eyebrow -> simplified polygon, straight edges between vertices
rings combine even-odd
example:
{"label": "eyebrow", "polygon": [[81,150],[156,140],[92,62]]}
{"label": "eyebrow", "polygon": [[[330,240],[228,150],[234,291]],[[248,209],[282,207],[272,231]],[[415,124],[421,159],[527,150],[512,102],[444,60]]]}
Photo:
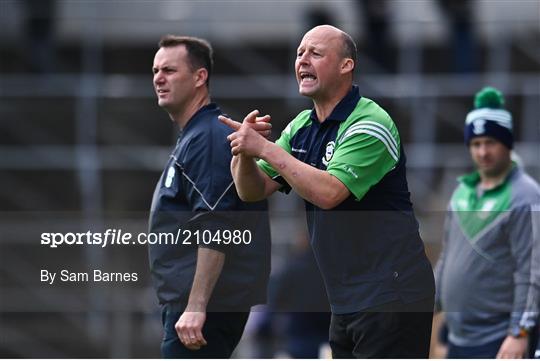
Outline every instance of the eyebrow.
{"label": "eyebrow", "polygon": [[152,69],[153,72],[160,69],[169,69],[176,70],[177,67],[172,65],[165,65],[160,67],[156,66],[153,66]]}
{"label": "eyebrow", "polygon": [[326,48],[327,46],[328,45],[321,42],[319,42],[315,44],[310,44],[306,46],[305,44],[302,44],[298,46],[297,50],[304,49],[312,50],[310,49],[316,49],[320,50]]}

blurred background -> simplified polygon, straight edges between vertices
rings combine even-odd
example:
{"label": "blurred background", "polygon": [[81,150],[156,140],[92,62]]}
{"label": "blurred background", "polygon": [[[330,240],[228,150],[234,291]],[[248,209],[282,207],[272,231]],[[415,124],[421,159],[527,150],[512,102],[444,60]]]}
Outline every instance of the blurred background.
{"label": "blurred background", "polygon": [[[178,133],[165,112],[158,107],[153,90],[151,68],[159,37],[167,33],[205,37],[215,49],[215,69],[211,86],[212,99],[237,120],[255,108],[272,115],[274,138],[299,111],[312,106],[309,100],[299,96],[293,70],[296,49],[304,32],[315,25],[328,23],[339,27],[355,38],[360,53],[355,75],[362,95],[375,100],[389,112],[399,129],[408,159],[408,180],[430,261],[435,262],[440,248],[444,211],[458,176],[472,169],[461,131],[475,92],[487,85],[499,87],[514,118],[516,152],[525,168],[538,182],[540,173],[540,0],[480,0],[238,1],[0,0],[0,357],[115,357],[159,357],[161,326],[157,300],[150,284],[145,246],[107,248],[83,247],[46,248],[38,244],[40,232],[95,231],[116,227],[129,231],[145,231],[152,193]],[[325,296],[305,238],[303,203],[296,195],[275,195],[270,199],[273,249],[271,296],[273,307],[285,302],[324,306]],[[253,313],[236,357],[316,357],[327,332],[328,314],[272,313],[266,308]],[[99,267],[120,272],[139,272],[138,283],[45,285],[39,279],[40,269],[91,269]],[[300,280],[313,279],[308,289]]]}

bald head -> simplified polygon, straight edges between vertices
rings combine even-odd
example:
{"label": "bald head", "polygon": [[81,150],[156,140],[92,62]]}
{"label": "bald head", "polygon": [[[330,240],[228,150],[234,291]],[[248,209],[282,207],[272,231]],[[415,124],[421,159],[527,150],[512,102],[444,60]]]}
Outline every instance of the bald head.
{"label": "bald head", "polygon": [[306,34],[307,35],[313,32],[324,32],[330,34],[338,35],[343,32],[343,31],[338,28],[334,26],[325,24],[326,25],[320,25],[316,26],[308,31]]}
{"label": "bald head", "polygon": [[357,61],[357,48],[355,43],[351,36],[347,33],[336,27],[331,25],[320,25],[315,27],[310,30],[304,35],[304,40],[308,37],[319,37],[323,38],[327,41],[335,41],[337,46],[340,50],[340,53],[343,58],[348,58],[352,59],[355,65]]}

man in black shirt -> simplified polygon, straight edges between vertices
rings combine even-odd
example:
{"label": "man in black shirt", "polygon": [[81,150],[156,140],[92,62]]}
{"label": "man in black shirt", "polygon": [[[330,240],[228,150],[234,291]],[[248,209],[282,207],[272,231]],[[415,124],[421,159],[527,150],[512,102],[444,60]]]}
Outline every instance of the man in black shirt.
{"label": "man in black shirt", "polygon": [[[159,105],[182,130],[154,192],[149,222],[149,233],[179,235],[174,243],[149,244],[150,269],[159,301],[163,308],[164,337],[162,343],[162,356],[168,358],[219,358],[230,357],[241,337],[251,306],[266,302],[266,289],[270,266],[270,236],[266,202],[246,204],[239,199],[229,170],[231,158],[227,137],[232,131],[216,119],[222,113],[218,106],[210,101],[209,82],[212,66],[212,50],[210,44],[201,39],[168,35],[161,39],[153,64],[153,82]],[[261,117],[258,124],[261,134],[269,132],[269,117]]]}

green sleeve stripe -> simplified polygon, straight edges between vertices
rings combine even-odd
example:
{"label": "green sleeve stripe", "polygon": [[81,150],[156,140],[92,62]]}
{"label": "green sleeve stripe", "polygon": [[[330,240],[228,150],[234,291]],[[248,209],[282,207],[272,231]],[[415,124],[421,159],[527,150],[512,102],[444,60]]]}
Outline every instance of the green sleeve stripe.
{"label": "green sleeve stripe", "polygon": [[362,134],[362,133],[370,135],[380,140],[386,147],[389,153],[396,162],[398,161],[399,157],[399,153],[397,143],[389,131],[378,123],[369,121],[363,121],[353,125],[344,133],[339,142],[340,144],[347,138],[356,134]]}

